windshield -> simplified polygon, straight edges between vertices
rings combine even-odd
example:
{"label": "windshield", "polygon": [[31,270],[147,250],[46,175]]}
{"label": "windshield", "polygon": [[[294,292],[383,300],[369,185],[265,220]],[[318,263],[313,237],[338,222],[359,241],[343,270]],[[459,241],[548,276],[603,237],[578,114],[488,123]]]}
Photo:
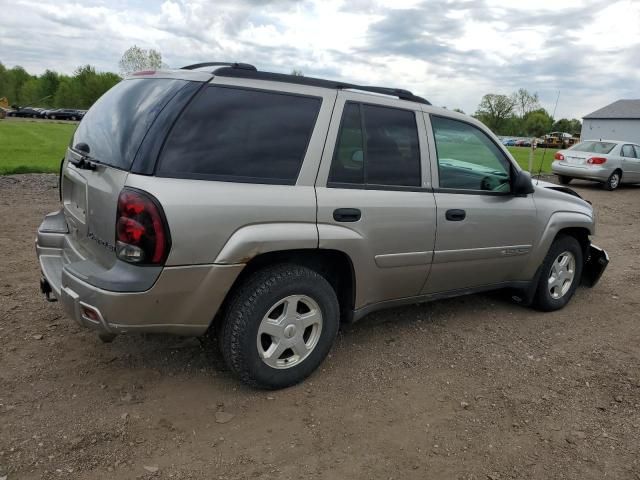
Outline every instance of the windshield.
{"label": "windshield", "polygon": [[130,169],[136,153],[146,133],[158,114],[181,87],[188,82],[181,80],[148,78],[126,80],[119,83],[107,92],[88,110],[73,137],[72,146],[84,143],[89,147],[88,155],[100,162],[118,168],[126,170]]}
{"label": "windshield", "polygon": [[589,141],[584,141],[586,142],[581,142],[569,148],[569,150],[572,150],[591,153],[606,154],[610,153],[616,144],[611,142]]}

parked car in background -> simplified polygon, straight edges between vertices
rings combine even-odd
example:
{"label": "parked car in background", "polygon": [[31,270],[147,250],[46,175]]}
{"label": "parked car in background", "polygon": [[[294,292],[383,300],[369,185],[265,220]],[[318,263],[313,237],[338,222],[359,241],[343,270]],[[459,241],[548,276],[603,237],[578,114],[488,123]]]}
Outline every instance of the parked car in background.
{"label": "parked car in background", "polygon": [[597,181],[603,183],[604,189],[613,190],[623,183],[640,183],[640,145],[631,142],[600,140],[588,140],[579,143],[567,149],[556,152],[551,171],[558,176],[560,183],[567,185],[573,178]]}
{"label": "parked car in background", "polygon": [[10,111],[8,114],[9,117],[37,118],[44,118],[42,113],[40,109],[35,108],[31,107],[20,107],[14,106],[14,110]]}
{"label": "parked car in background", "polygon": [[70,120],[74,121],[82,119],[84,115],[84,111],[81,111],[73,109],[57,109],[55,110],[47,111],[46,118],[53,119],[66,120]]}
{"label": "parked car in background", "polygon": [[516,140],[512,138],[502,139],[502,144],[505,146],[515,146],[516,144]]}
{"label": "parked car in background", "polygon": [[520,139],[515,142],[515,146],[524,147],[530,147],[531,145],[531,140],[529,139]]}

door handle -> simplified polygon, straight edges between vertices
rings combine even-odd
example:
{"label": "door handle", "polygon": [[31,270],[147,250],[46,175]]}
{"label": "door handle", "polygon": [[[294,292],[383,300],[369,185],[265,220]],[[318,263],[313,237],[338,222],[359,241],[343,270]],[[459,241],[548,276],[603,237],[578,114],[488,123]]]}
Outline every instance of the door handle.
{"label": "door handle", "polygon": [[445,216],[447,220],[452,221],[461,221],[465,219],[466,217],[466,211],[461,209],[449,209],[451,210],[447,210]]}
{"label": "door handle", "polygon": [[361,210],[354,208],[341,208],[334,210],[333,215],[334,220],[338,222],[356,222],[360,220],[361,216]]}

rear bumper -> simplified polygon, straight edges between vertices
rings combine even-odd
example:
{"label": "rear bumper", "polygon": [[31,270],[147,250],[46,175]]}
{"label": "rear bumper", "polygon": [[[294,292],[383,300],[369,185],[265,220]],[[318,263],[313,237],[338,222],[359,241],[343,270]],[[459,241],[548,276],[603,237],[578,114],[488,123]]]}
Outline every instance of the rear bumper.
{"label": "rear bumper", "polygon": [[582,166],[567,164],[558,161],[554,161],[552,164],[552,171],[554,174],[566,176],[579,179],[594,180],[594,181],[605,182],[613,171],[611,169],[598,166]]}
{"label": "rear bumper", "polygon": [[584,264],[582,276],[582,283],[591,288],[597,284],[609,263],[609,258],[607,252],[601,248],[592,244],[589,248],[589,252]]}
{"label": "rear bumper", "polygon": [[[44,290],[50,289],[50,294],[60,301],[68,315],[81,325],[103,333],[150,332],[173,333],[183,335],[200,335],[205,332],[244,265],[218,265],[214,264],[177,267],[164,267],[153,284],[145,291],[135,291],[141,282],[131,279],[132,291],[127,291],[122,281],[118,285],[118,291],[108,290],[95,285],[101,283],[99,278],[92,277],[90,282],[77,276],[77,270],[65,254],[66,224],[61,223],[59,214],[51,214],[46,217],[38,231],[36,248],[43,279]],[[85,259],[81,263],[91,262]]]}

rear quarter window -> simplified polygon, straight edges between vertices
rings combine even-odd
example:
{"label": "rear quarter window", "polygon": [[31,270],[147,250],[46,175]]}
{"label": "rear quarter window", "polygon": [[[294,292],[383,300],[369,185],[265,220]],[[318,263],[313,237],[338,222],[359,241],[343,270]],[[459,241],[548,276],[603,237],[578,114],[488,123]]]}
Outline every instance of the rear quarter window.
{"label": "rear quarter window", "polygon": [[254,183],[295,184],[299,173],[321,104],[321,98],[269,91],[219,86],[209,86],[192,101],[171,131],[159,160],[158,175],[163,176]]}

